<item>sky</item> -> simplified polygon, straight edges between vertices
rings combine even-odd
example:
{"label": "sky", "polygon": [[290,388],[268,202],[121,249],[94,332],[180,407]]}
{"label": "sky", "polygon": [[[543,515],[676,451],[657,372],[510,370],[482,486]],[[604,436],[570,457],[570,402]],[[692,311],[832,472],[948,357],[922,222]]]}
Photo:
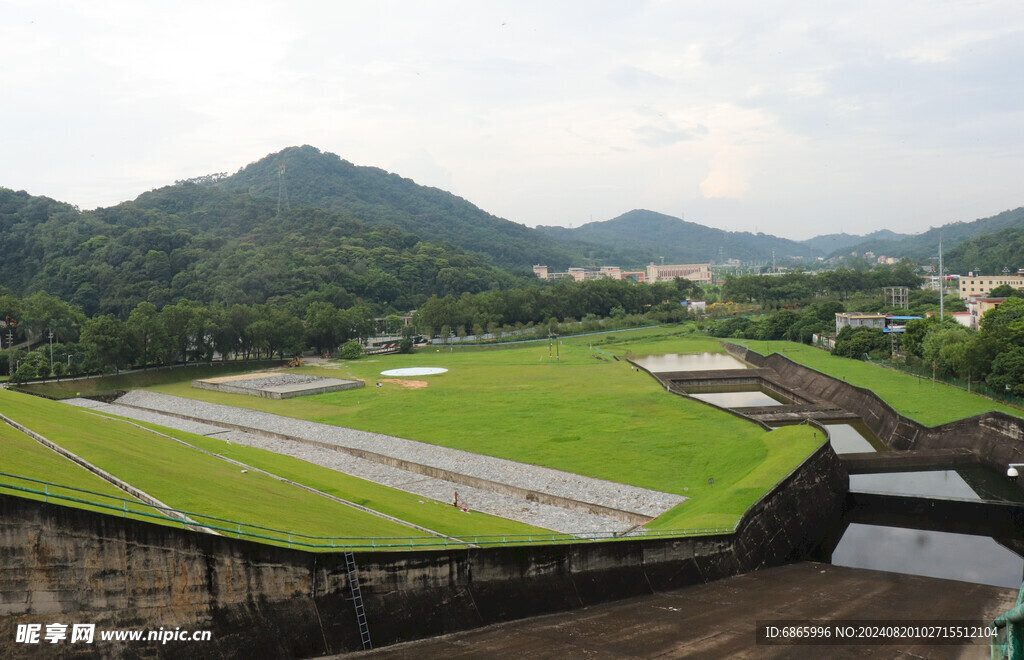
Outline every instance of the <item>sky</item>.
{"label": "sky", "polygon": [[526,225],[577,226],[643,208],[729,231],[754,231],[796,239],[837,232],[863,234],[883,228],[911,234],[1024,206],[1024,2],[959,0],[830,2],[532,1],[441,2],[222,0],[195,2],[0,0],[0,186],[69,202],[83,209],[110,206],[176,180],[237,169],[288,146],[311,145],[359,165],[375,166],[457,194],[489,212]]}

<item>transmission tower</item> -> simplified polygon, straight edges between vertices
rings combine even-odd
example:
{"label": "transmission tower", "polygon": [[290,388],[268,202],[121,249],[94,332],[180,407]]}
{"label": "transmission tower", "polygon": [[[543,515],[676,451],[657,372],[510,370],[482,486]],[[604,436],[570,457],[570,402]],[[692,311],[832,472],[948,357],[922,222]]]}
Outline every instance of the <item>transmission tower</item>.
{"label": "transmission tower", "polygon": [[285,175],[286,168],[285,165],[281,165],[277,171],[278,182],[279,184],[278,191],[277,214],[281,215],[282,209],[286,212],[290,211],[290,207],[287,190]]}

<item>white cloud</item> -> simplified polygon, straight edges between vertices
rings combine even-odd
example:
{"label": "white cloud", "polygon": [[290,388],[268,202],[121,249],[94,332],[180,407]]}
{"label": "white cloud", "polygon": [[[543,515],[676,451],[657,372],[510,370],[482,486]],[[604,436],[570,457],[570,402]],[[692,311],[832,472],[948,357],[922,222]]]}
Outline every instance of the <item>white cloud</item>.
{"label": "white cloud", "polygon": [[1024,64],[1024,7],[1018,2],[945,3],[872,1],[841,5],[792,1],[717,3],[640,2],[334,2],[268,0],[162,4],[107,0],[84,3],[6,0],[0,34],[1,120],[9,129],[0,134],[0,184],[88,206],[112,204],[172,180],[236,168],[288,145],[311,144],[356,163],[380,166],[429,185],[449,188],[492,213],[529,224],[573,224],[609,218],[632,208],[650,208],[721,226],[790,235],[827,230],[868,231],[882,221],[902,232],[983,215],[1024,204],[1019,172],[1024,164],[1024,120],[1018,74]]}

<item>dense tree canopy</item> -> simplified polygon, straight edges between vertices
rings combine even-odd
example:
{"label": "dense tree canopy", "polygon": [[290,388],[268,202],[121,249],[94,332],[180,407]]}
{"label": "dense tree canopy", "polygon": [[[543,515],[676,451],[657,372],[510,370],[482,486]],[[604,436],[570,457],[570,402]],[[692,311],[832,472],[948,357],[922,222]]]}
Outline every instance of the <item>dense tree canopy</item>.
{"label": "dense tree canopy", "polygon": [[295,299],[327,288],[386,307],[410,310],[431,295],[472,293],[529,283],[530,275],[515,276],[457,248],[421,241],[417,236],[389,227],[371,226],[337,213],[301,206],[279,215],[273,202],[193,184],[183,184],[145,193],[134,202],[86,213],[48,200],[0,188],[0,250],[5,256],[3,283],[19,296],[42,290],[81,308],[87,316],[112,313],[123,319],[139,302],[148,301],[160,308],[185,297],[202,303],[249,304]]}

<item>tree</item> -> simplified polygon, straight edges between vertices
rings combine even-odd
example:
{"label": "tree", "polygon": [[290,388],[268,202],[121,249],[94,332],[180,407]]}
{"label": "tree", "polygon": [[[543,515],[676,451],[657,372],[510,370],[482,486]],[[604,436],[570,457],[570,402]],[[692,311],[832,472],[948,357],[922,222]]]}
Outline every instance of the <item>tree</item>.
{"label": "tree", "polygon": [[836,343],[832,354],[838,356],[859,359],[865,354],[881,357],[888,354],[890,350],[890,342],[881,329],[862,327],[855,328],[848,326],[843,328],[837,336]]}
{"label": "tree", "polygon": [[362,346],[358,341],[352,340],[348,340],[341,348],[338,354],[342,359],[356,359],[362,357]]}
{"label": "tree", "polygon": [[54,340],[73,341],[77,339],[80,326],[85,320],[85,316],[81,309],[71,305],[44,291],[38,291],[23,300],[23,326],[38,336],[50,331],[54,332]]}
{"label": "tree", "polygon": [[999,392],[1011,393],[1020,397],[1024,397],[1024,347],[1015,346],[998,355],[992,362],[992,369],[986,380],[987,384]]}
{"label": "tree", "polygon": [[116,373],[127,363],[130,352],[130,347],[127,328],[124,323],[111,314],[88,320],[82,329],[80,344],[85,348],[87,355],[87,361],[96,368],[103,371],[112,370]]}
{"label": "tree", "polygon": [[167,334],[155,305],[149,302],[141,302],[130,313],[126,326],[127,337],[133,356],[141,356],[143,369],[148,366],[151,356],[165,351],[169,340]]}
{"label": "tree", "polygon": [[163,357],[165,362],[172,362],[178,359],[187,365],[189,350],[194,345],[194,334],[201,305],[192,301],[184,299],[175,304],[166,306],[160,311],[160,322],[166,330],[169,339],[166,349],[166,353]]}
{"label": "tree", "polygon": [[989,296],[994,298],[1003,297],[1011,297],[1024,298],[1024,290],[1017,289],[1008,284],[1004,284],[998,286],[991,290]]}
{"label": "tree", "polygon": [[997,307],[986,312],[981,320],[981,330],[983,334],[994,338],[1006,346],[1015,345],[1024,346],[1024,299],[1018,298],[1009,298]]}
{"label": "tree", "polygon": [[942,375],[950,375],[967,376],[971,370],[968,348],[973,338],[973,333],[959,324],[955,327],[934,328],[923,340],[922,352],[925,363],[934,366]]}
{"label": "tree", "polygon": [[313,302],[307,309],[305,317],[305,330],[310,343],[316,348],[318,353],[333,352],[344,334],[343,324],[345,320],[337,308],[329,302]]}
{"label": "tree", "polygon": [[800,318],[796,312],[789,310],[782,310],[766,318],[761,326],[762,336],[758,339],[769,340],[776,340],[783,339],[789,330],[796,322]]}
{"label": "tree", "polygon": [[939,323],[938,318],[933,316],[922,319],[909,320],[905,326],[903,335],[901,339],[903,350],[908,354],[918,357],[923,357],[923,346],[926,337],[931,330],[938,327]]}

